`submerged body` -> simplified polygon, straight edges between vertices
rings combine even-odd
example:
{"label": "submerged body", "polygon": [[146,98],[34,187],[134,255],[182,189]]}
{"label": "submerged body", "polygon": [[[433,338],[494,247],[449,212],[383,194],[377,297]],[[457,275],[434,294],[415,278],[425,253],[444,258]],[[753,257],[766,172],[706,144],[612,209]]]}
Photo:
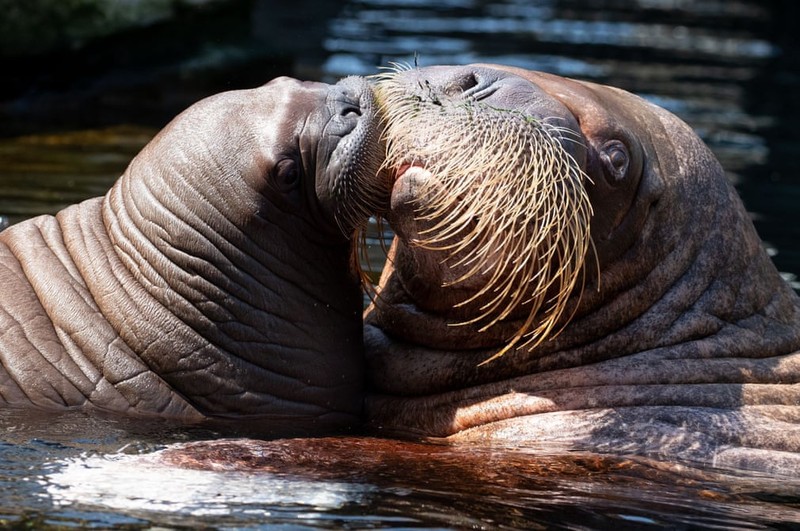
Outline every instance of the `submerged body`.
{"label": "submerged body", "polygon": [[156,415],[188,420],[236,418],[278,434],[328,431],[359,422],[362,398],[361,294],[351,264],[353,231],[380,202],[380,192],[360,180],[373,182],[382,159],[371,91],[363,79],[349,78],[334,86],[282,78],[256,89],[223,93],[199,102],[177,117],[142,150],[107,195],[68,208],[53,216],[40,216],[0,232],[0,403],[16,407],[61,408],[82,407],[140,415]]}
{"label": "submerged body", "polygon": [[[559,448],[674,457],[788,473],[800,464],[800,302],[768,258],[744,208],[714,156],[688,126],[668,112],[618,89],[497,65],[417,68],[384,76],[377,86],[386,119],[390,161],[396,175],[388,220],[397,233],[374,302],[364,317],[370,394],[366,404],[369,424],[387,433],[502,444],[547,443]],[[549,129],[562,145],[556,157],[572,169],[567,184],[545,189],[527,184],[546,180],[546,175],[508,174],[496,179],[494,167],[480,163],[445,164],[446,158],[469,159],[469,139],[485,138],[471,131],[493,121],[473,117],[492,114],[495,122],[526,117],[532,128]],[[532,215],[521,201],[518,214],[528,216],[522,224],[495,222],[494,231],[480,228],[483,219],[504,220],[503,203],[486,196],[527,193]],[[530,149],[508,134],[497,136],[495,150],[522,168]],[[514,283],[521,294],[501,283],[534,262],[558,262],[554,268],[537,267]],[[522,258],[518,245],[523,236],[543,246]],[[463,133],[457,141],[446,123],[459,120]],[[566,273],[563,265],[577,259],[581,274]],[[566,213],[573,218],[559,225],[550,220]],[[513,297],[515,302],[493,313],[493,308]],[[438,199],[449,192],[454,200],[447,203]],[[489,189],[480,197],[469,189]]]}

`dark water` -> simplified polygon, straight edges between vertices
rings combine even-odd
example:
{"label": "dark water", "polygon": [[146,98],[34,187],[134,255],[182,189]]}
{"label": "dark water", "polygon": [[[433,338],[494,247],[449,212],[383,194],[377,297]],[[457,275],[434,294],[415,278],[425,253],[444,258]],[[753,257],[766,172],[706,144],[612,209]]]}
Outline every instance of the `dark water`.
{"label": "dark water", "polygon": [[[55,416],[0,411],[0,524],[25,528],[150,528],[155,525],[178,528],[470,528],[789,528],[800,523],[800,488],[788,480],[742,476],[724,482],[688,480],[646,464],[635,467],[598,456],[551,455],[541,449],[520,462],[519,455],[501,452],[480,454],[480,462],[459,453],[430,460],[409,448],[407,462],[395,459],[391,468],[370,468],[357,479],[222,472],[179,471],[138,459],[170,442],[217,437],[217,433],[72,414]],[[795,131],[800,109],[800,56],[793,26],[799,11],[793,2],[698,0],[505,1],[495,0],[368,0],[334,3],[299,0],[280,3],[280,14],[266,1],[253,1],[248,28],[259,37],[279,35],[296,75],[331,80],[347,74],[369,74],[395,60],[423,65],[486,62],[510,64],[620,86],[660,104],[688,121],[718,156],[743,197],[779,269],[798,288],[800,253],[797,206],[800,202],[800,135]],[[103,193],[156,129],[130,118],[97,130],[66,127],[62,116],[58,131],[0,138],[0,215],[7,224]],[[238,57],[229,43],[212,39],[204,44],[208,56]],[[288,11],[292,7],[320,14],[315,17]],[[40,131],[50,131],[50,124],[42,120]],[[381,261],[377,249],[371,261]]]}

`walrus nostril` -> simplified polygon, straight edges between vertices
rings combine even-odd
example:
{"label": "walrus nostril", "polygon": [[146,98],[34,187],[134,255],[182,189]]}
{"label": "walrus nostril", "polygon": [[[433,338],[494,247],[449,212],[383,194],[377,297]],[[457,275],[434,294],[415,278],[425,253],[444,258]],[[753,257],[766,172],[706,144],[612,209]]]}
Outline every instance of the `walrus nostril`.
{"label": "walrus nostril", "polygon": [[463,78],[462,83],[462,89],[465,91],[472,88],[477,86],[479,83],[478,77],[473,71]]}
{"label": "walrus nostril", "polygon": [[443,91],[446,95],[451,97],[467,95],[480,84],[480,80],[474,72],[469,73],[460,77],[445,87]]}
{"label": "walrus nostril", "polygon": [[340,116],[347,117],[351,115],[360,116],[362,115],[362,111],[358,106],[352,105],[344,105],[340,111]]}

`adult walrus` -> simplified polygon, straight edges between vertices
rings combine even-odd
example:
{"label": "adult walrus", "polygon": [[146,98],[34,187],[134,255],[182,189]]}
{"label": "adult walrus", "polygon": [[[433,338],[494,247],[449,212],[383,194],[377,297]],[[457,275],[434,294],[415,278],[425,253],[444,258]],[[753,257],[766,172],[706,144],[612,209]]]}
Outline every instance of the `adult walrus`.
{"label": "adult walrus", "polygon": [[364,316],[370,395],[365,408],[370,424],[390,433],[505,444],[544,444],[548,447],[667,456],[745,467],[789,471],[800,470],[800,303],[768,258],[742,205],[713,155],[685,123],[657,106],[619,89],[504,66],[475,65],[401,69],[381,76],[376,91],[386,122],[389,167],[396,175],[388,218],[396,234],[374,303]]}
{"label": "adult walrus", "polygon": [[227,92],[199,101],[172,121],[136,157],[105,197],[91,199],[57,213],[22,222],[0,233],[0,404],[46,408],[80,407],[191,420],[232,417],[277,433],[327,431],[359,421],[363,393],[362,300],[359,281],[352,268],[352,233],[388,199],[375,177],[384,158],[371,90],[363,78],[351,77],[332,85],[279,78],[257,89]]}

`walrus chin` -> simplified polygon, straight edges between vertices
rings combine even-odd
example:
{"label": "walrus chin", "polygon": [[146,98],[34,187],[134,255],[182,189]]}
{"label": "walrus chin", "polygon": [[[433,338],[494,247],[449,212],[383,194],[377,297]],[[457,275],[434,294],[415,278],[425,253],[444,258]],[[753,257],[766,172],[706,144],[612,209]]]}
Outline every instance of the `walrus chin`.
{"label": "walrus chin", "polygon": [[[581,140],[569,129],[520,111],[486,104],[470,94],[468,85],[461,92],[436,94],[429,86],[423,99],[395,80],[406,70],[400,67],[378,76],[375,93],[384,122],[387,157],[383,166],[395,175],[389,220],[396,232],[412,245],[439,261],[440,287],[454,293],[464,287],[458,299],[443,301],[449,311],[455,310],[460,318],[448,323],[452,326],[476,325],[482,333],[510,318],[521,322],[486,363],[517,347],[533,348],[558,333],[569,321],[568,300],[583,289],[585,264],[591,244],[590,225],[593,210],[584,186],[588,178],[566,146],[580,146]],[[439,302],[431,301],[434,312]]]}

